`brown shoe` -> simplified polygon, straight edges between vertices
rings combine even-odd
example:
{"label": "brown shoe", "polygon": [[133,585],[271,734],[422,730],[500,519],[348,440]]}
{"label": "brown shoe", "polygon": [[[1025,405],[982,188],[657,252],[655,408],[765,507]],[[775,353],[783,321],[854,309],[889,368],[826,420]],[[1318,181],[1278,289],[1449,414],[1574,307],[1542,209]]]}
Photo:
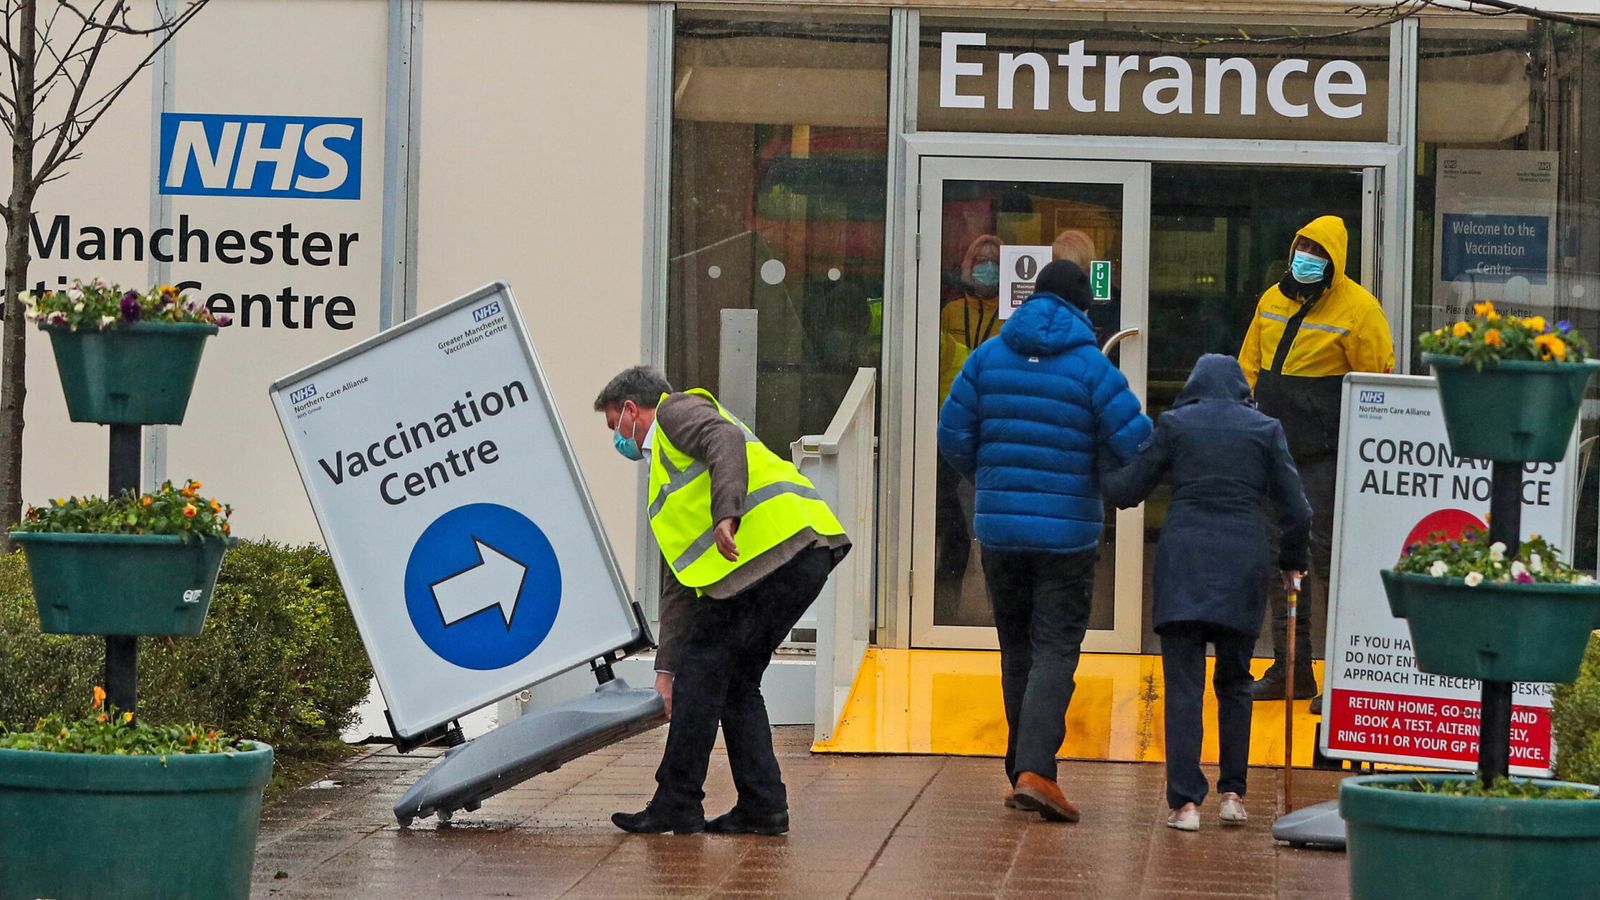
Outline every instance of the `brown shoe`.
{"label": "brown shoe", "polygon": [[1046,820],[1064,822],[1078,822],[1079,810],[1065,798],[1057,783],[1032,772],[1019,773],[1014,792],[1015,800],[1019,808],[1036,811]]}

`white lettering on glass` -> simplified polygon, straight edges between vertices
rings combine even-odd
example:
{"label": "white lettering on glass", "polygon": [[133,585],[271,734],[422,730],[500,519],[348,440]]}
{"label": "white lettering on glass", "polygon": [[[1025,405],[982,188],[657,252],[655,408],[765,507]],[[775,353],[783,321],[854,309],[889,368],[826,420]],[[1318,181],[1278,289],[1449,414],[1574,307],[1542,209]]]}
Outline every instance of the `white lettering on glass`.
{"label": "white lettering on glass", "polygon": [[[1314,68],[1308,59],[1280,59],[1263,76],[1255,61],[1244,57],[1209,57],[1204,60],[1203,81],[1197,86],[1196,61],[1177,56],[1105,55],[1087,52],[1085,40],[1072,41],[1051,67],[1049,58],[1037,52],[994,53],[995,71],[990,73],[983,54],[960,55],[963,49],[987,47],[987,34],[980,32],[945,32],[941,34],[939,106],[947,108],[986,110],[993,96],[996,109],[1015,109],[1018,78],[1026,68],[1035,111],[1048,111],[1060,84],[1053,79],[1064,73],[1067,105],[1077,113],[1121,113],[1125,83],[1142,71],[1150,77],[1134,83],[1140,105],[1156,116],[1195,114],[1195,93],[1201,91],[1200,111],[1209,116],[1223,115],[1225,107],[1240,116],[1258,115],[1260,82],[1265,81],[1266,105],[1275,115],[1293,119],[1306,118],[1314,113],[1337,119],[1352,119],[1363,115],[1368,87],[1366,75],[1355,61],[1330,59]],[[991,76],[996,79],[992,87],[970,83]],[[1297,102],[1289,97],[1309,94],[1312,102]],[[969,79],[962,93],[958,80]],[[1101,91],[1094,92],[1096,73]]]}
{"label": "white lettering on glass", "polygon": [[981,95],[962,95],[956,91],[956,79],[961,76],[982,76],[985,66],[980,62],[958,62],[957,57],[959,49],[964,46],[983,47],[988,39],[984,33],[944,32],[941,38],[940,93],[940,106],[944,108],[964,108],[985,109],[985,97]]}

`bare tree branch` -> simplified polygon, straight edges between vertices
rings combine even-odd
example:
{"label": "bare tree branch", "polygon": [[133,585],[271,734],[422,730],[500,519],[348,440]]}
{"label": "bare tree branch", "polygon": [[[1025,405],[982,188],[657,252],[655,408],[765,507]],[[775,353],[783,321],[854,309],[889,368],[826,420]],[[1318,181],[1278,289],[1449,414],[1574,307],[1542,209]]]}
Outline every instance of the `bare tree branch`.
{"label": "bare tree branch", "polygon": [[[100,21],[95,18],[99,4],[93,12],[86,14],[80,10],[69,0],[56,0],[60,5],[78,15],[84,24],[85,28],[128,35],[147,36],[175,29],[180,26],[163,23],[147,28],[136,27],[128,24],[128,9],[124,0],[118,0],[117,4],[106,16],[104,21]],[[194,10],[205,5],[210,0],[192,0],[189,9],[172,21],[176,23],[188,19]]]}
{"label": "bare tree branch", "polygon": [[[1490,18],[1508,15],[1522,15],[1547,21],[1584,27],[1600,27],[1600,15],[1579,15],[1543,10],[1510,0],[1426,0],[1427,5],[1436,9],[1470,13]],[[1492,11],[1485,10],[1478,7],[1489,7]]]}
{"label": "bare tree branch", "polygon": [[[62,128],[57,132],[54,144],[36,170],[36,185],[42,185],[48,182],[59,168],[77,156],[78,148],[119,97],[154,60],[188,22],[208,5],[211,0],[192,0],[183,11],[157,28],[145,30],[135,30],[125,33],[162,35],[149,51],[116,86],[86,106],[82,105],[83,91],[106,39],[114,33],[114,29],[99,29],[94,51],[86,61],[82,82],[75,91],[65,121],[74,123],[75,128]],[[125,9],[127,0],[116,0],[116,5],[107,16],[115,16],[119,9]]]}
{"label": "bare tree branch", "polygon": [[1303,32],[1295,29],[1289,34],[1259,37],[1251,35],[1243,26],[1237,29],[1238,35],[1212,37],[1164,35],[1140,28],[1140,34],[1157,42],[1193,46],[1230,45],[1264,45],[1333,40],[1383,29],[1395,23],[1414,16],[1432,4],[1434,0],[1400,0],[1387,6],[1351,7],[1345,11],[1363,19],[1382,17],[1359,26],[1329,32]]}

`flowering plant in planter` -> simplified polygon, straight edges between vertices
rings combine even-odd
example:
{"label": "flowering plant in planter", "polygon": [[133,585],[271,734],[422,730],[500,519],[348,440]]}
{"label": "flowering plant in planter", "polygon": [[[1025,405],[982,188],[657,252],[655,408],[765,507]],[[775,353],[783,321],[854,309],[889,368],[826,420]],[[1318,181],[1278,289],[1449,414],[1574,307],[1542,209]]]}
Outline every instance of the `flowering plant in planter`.
{"label": "flowering plant in planter", "polygon": [[231,323],[229,316],[214,316],[201,300],[184,297],[179,289],[170,285],[158,286],[142,292],[95,279],[87,283],[75,281],[71,287],[38,295],[24,294],[21,298],[30,318],[45,326],[62,327],[75,331],[101,330],[138,322],[159,323],[187,323],[225,326]]}
{"label": "flowering plant in planter", "polygon": [[30,506],[15,530],[24,532],[43,532],[63,534],[107,534],[174,535],[189,539],[226,539],[231,533],[231,506],[200,495],[201,483],[190,479],[180,490],[167,480],[156,492],[136,495],[131,493],[111,498],[93,497],[72,497],[52,499],[47,506]]}
{"label": "flowering plant in planter", "polygon": [[1475,303],[1472,317],[1444,328],[1422,334],[1418,341],[1425,352],[1459,357],[1481,369],[1486,362],[1510,361],[1583,362],[1588,356],[1588,345],[1567,320],[1558,322],[1553,327],[1541,316],[1521,318],[1498,313],[1491,301]]}
{"label": "flowering plant in planter", "polygon": [[69,753],[164,757],[170,755],[242,752],[253,748],[253,744],[194,724],[159,726],[136,720],[131,712],[120,712],[106,703],[106,690],[95,685],[90,709],[81,717],[71,718],[55,713],[39,718],[31,730],[0,728],[0,749]]}
{"label": "flowering plant in planter", "polygon": [[1444,578],[1462,578],[1467,586],[1474,587],[1486,582],[1495,583],[1593,584],[1596,580],[1561,561],[1559,551],[1538,534],[1522,541],[1516,555],[1508,557],[1505,543],[1490,541],[1487,532],[1468,531],[1459,538],[1452,538],[1442,532],[1435,532],[1427,540],[1410,544],[1394,567],[1395,572]]}

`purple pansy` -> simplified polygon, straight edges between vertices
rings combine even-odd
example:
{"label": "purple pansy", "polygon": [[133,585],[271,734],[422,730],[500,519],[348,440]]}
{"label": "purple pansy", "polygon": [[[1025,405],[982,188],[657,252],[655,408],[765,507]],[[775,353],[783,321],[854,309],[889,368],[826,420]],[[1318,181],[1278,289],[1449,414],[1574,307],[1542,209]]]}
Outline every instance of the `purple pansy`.
{"label": "purple pansy", "polygon": [[121,298],[120,307],[123,321],[129,323],[138,321],[142,314],[142,306],[136,293],[130,290]]}

